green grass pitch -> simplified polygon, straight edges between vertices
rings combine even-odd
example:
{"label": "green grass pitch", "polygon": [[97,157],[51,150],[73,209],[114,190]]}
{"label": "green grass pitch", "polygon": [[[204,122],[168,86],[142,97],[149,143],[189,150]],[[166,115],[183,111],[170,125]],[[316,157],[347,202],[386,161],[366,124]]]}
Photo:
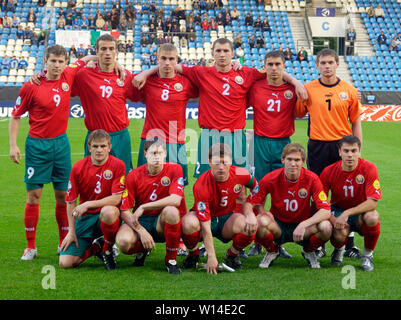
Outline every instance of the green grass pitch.
{"label": "green grass pitch", "polygon": [[[147,259],[144,268],[131,268],[133,256],[120,255],[117,259],[118,269],[108,273],[99,261],[91,258],[74,270],[62,270],[58,268],[58,257],[56,253],[58,238],[58,230],[54,215],[54,201],[51,185],[46,185],[43,190],[37,234],[38,257],[33,261],[20,261],[26,243],[24,229],[25,186],[23,182],[24,159],[19,166],[12,163],[8,156],[8,120],[0,119],[0,131],[3,142],[0,146],[0,184],[1,188],[0,205],[0,299],[89,299],[120,299],[143,300],[163,299],[184,300],[190,299],[199,300],[230,300],[325,299],[401,299],[401,250],[400,223],[401,123],[363,123],[363,140],[362,156],[377,165],[382,189],[382,199],[379,203],[378,210],[381,216],[381,234],[375,253],[374,261],[375,271],[368,273],[362,272],[359,260],[345,258],[343,266],[352,266],[355,271],[355,277],[344,268],[330,266],[330,256],[321,259],[321,270],[310,270],[300,253],[301,247],[289,243],[284,246],[293,255],[293,259],[278,259],[272,267],[267,270],[257,268],[262,256],[251,257],[243,261],[243,269],[232,273],[220,273],[216,276],[209,275],[204,271],[185,271],[179,276],[169,275],[165,270],[163,260],[166,244],[157,244],[157,248]],[[83,156],[83,142],[86,133],[82,119],[70,119],[68,133],[71,143],[73,164]],[[136,164],[139,139],[143,121],[132,120],[129,128],[132,139],[133,160]],[[291,139],[306,146],[306,121],[296,121],[296,132]],[[55,267],[55,289],[46,289],[46,266]],[[28,128],[28,119],[22,119],[18,142],[22,153]],[[195,180],[191,178],[185,193],[188,208],[193,205],[192,186]],[[221,261],[228,246],[215,239],[217,257]],[[356,244],[362,249],[364,240],[356,234]],[[189,120],[188,127],[197,130],[197,121]],[[354,280],[355,289],[346,287]],[[328,243],[327,247],[329,256],[333,247]],[[193,164],[189,166],[190,178],[194,168]],[[178,257],[178,264],[182,263],[183,257]],[[253,125],[248,121],[248,128]]]}

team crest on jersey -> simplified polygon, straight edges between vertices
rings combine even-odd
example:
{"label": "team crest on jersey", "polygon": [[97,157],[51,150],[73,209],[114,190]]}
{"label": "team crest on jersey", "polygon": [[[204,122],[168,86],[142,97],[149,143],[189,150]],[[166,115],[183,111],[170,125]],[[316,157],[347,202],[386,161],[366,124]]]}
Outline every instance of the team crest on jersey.
{"label": "team crest on jersey", "polygon": [[322,191],[318,194],[320,195],[318,196],[321,201],[327,201],[327,197],[324,191]]}
{"label": "team crest on jersey", "polygon": [[63,81],[61,88],[62,86],[62,90],[67,92],[68,90],[69,92],[69,87],[68,83],[64,82]]}
{"label": "team crest on jersey", "polygon": [[116,82],[119,87],[123,87],[124,85],[124,81],[120,80],[122,79],[117,79]]}
{"label": "team crest on jersey", "polygon": [[103,175],[104,179],[109,180],[111,180],[113,176],[113,174],[111,170],[105,170],[103,173]]}
{"label": "team crest on jersey", "polygon": [[205,211],[206,209],[206,204],[204,202],[200,201],[201,202],[198,202],[197,206],[197,210],[200,211]]}
{"label": "team crest on jersey", "polygon": [[180,83],[176,83],[174,84],[174,88],[177,92],[181,92],[183,89],[183,85]]}
{"label": "team crest on jersey", "polygon": [[363,184],[365,181],[365,179],[363,175],[361,174],[360,174],[356,176],[355,180],[357,184]]}
{"label": "team crest on jersey", "polygon": [[183,177],[179,177],[177,180],[177,182],[180,186],[184,186],[184,178]]}
{"label": "team crest on jersey", "polygon": [[122,198],[126,198],[128,195],[128,190],[126,189],[123,191]]}
{"label": "team crest on jersey", "polygon": [[235,82],[240,85],[242,85],[244,83],[244,79],[240,76],[236,76],[235,78]]}
{"label": "team crest on jersey", "polygon": [[346,92],[340,92],[339,94],[339,98],[342,100],[347,100],[348,98],[348,93]]}
{"label": "team crest on jersey", "polygon": [[373,187],[377,190],[381,189],[380,188],[380,182],[376,179],[373,184]]}
{"label": "team crest on jersey", "polygon": [[164,186],[169,186],[171,183],[171,181],[169,177],[167,176],[165,176],[161,178],[161,184]]}
{"label": "team crest on jersey", "polygon": [[293,98],[293,92],[290,90],[286,90],[284,93],[284,97],[289,100]]}
{"label": "team crest on jersey", "polygon": [[301,188],[300,190],[299,188],[298,195],[300,198],[305,199],[307,197],[308,193],[306,189],[305,188]]}
{"label": "team crest on jersey", "polygon": [[234,193],[239,193],[242,189],[242,185],[240,184],[236,184],[233,189]]}

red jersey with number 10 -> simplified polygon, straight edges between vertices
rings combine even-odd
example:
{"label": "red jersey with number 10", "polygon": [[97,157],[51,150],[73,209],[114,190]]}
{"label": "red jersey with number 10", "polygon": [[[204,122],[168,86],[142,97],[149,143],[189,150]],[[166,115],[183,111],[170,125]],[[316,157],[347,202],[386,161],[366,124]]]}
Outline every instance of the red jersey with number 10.
{"label": "red jersey with number 10", "polygon": [[343,164],[341,160],[325,168],[320,176],[324,188],[327,194],[330,189],[331,191],[331,204],[335,205],[345,210],[356,206],[367,200],[369,198],[376,200],[381,200],[381,195],[380,184],[376,167],[374,164],[364,159],[359,159],[357,166],[352,172],[342,170],[341,164]]}
{"label": "red jersey with number 10", "polygon": [[[172,163],[165,163],[161,172],[155,175],[148,174],[147,165],[145,164],[133,170],[127,175],[126,188],[123,195],[122,203],[120,207],[121,210],[129,210],[133,208],[133,213],[140,205],[159,200],[174,194],[181,196],[182,198],[180,205],[178,208],[181,217],[186,214],[186,206],[184,192],[184,182],[182,169],[180,165]],[[160,214],[162,210],[145,210],[143,215],[156,215]]]}
{"label": "red jersey with number 10", "polygon": [[271,194],[271,205],[270,212],[279,220],[286,223],[299,223],[310,218],[312,214],[311,204],[311,200],[313,200],[317,209],[325,209],[330,210],[330,206],[328,202],[327,196],[323,189],[322,183],[316,174],[304,168],[301,169],[300,177],[294,182],[287,180],[284,172],[284,168],[280,168],[269,173],[259,181],[259,193],[248,196],[248,202],[255,204],[263,204],[268,194]]}
{"label": "red jersey with number 10", "polygon": [[266,77],[265,73],[245,66],[241,69],[237,71],[231,70],[227,72],[221,72],[217,71],[215,66],[209,67],[200,66],[188,67],[182,66],[183,72],[199,89],[199,111],[198,122],[200,128],[223,130],[228,130],[232,131],[243,129],[245,126],[246,99],[248,90],[255,81]]}
{"label": "red jersey with number 10", "polygon": [[40,78],[41,85],[32,84],[28,81],[22,86],[12,112],[13,117],[21,117],[25,112],[29,111],[29,126],[30,124],[29,134],[31,137],[44,139],[53,138],[65,133],[67,129],[69,116],[71,89],[77,72],[86,64],[80,60],[77,60],[74,65],[66,66],[58,80],[49,80],[45,77]]}
{"label": "red jersey with number 10", "polygon": [[[87,201],[94,200],[99,200],[112,195],[123,193],[125,186],[125,175],[126,171],[124,162],[113,156],[109,155],[108,159],[104,164],[99,166],[92,163],[91,156],[88,156],[76,163],[72,168],[70,175],[66,200],[68,202],[74,202],[78,197],[80,198],[79,203],[81,204]],[[98,208],[94,209],[89,209],[86,213],[92,213],[97,212],[101,209]]]}

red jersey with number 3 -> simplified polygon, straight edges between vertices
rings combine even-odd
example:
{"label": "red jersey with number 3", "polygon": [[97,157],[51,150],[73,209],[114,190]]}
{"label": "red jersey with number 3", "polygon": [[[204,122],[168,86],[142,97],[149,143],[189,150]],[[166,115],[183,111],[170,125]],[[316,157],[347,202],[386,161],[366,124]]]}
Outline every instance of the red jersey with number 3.
{"label": "red jersey with number 3", "polygon": [[194,200],[194,205],[191,210],[196,212],[198,219],[203,222],[211,219],[211,217],[218,217],[234,211],[236,204],[236,200],[245,186],[249,188],[254,192],[258,192],[258,185],[256,180],[246,169],[239,167],[231,166],[229,172],[229,176],[227,180],[223,182],[216,181],[210,169],[199,177],[193,186]]}
{"label": "red jersey with number 3", "polygon": [[376,166],[372,163],[364,159],[359,159],[357,166],[353,171],[343,171],[341,165],[342,161],[341,160],[325,168],[320,176],[321,181],[326,192],[331,191],[331,196],[330,200],[331,204],[335,205],[345,210],[356,206],[367,200],[369,198],[376,200],[381,200],[381,189]]}
{"label": "red jersey with number 3", "polygon": [[124,82],[121,82],[118,75],[113,72],[108,72],[100,71],[98,67],[94,68],[85,67],[76,76],[72,92],[72,96],[79,96],[85,113],[85,125],[88,130],[92,131],[98,129],[102,129],[110,133],[122,130],[128,127],[129,123],[128,115],[126,107],[126,100],[136,101],[140,100],[139,92],[132,84],[133,75],[126,69],[127,75]]}
{"label": "red jersey with number 3", "polygon": [[32,84],[28,81],[22,86],[12,112],[13,117],[21,117],[25,112],[29,111],[29,135],[34,138],[53,138],[65,133],[67,129],[69,116],[71,89],[73,84],[75,75],[86,64],[80,60],[77,60],[74,65],[66,66],[58,80],[49,80],[45,77],[40,78],[41,85]]}
{"label": "red jersey with number 3", "polygon": [[243,129],[245,125],[246,96],[249,89],[255,81],[266,77],[265,73],[249,67],[244,67],[237,71],[231,70],[227,72],[221,72],[217,71],[215,66],[209,67],[198,66],[190,67],[182,66],[183,72],[199,89],[199,114],[198,119],[199,127],[202,128],[233,131]]}
{"label": "red jersey with number 3", "polygon": [[[125,175],[126,171],[124,162],[113,156],[109,155],[108,159],[104,164],[99,166],[92,163],[91,156],[88,156],[76,163],[72,168],[69,181],[66,202],[73,202],[79,197],[79,203],[81,204],[87,201],[94,200],[99,200],[112,195],[123,193],[125,186]],[[101,209],[98,208],[94,209],[89,209],[86,213],[92,213],[97,212]]]}
{"label": "red jersey with number 3", "polygon": [[294,127],[294,122],[295,118],[294,113],[297,98],[295,92],[295,87],[287,83],[277,86],[269,85],[265,78],[254,83],[248,94],[248,106],[252,106],[254,111],[254,133],[259,136],[273,138],[283,138],[292,136],[295,130]]}
{"label": "red jersey with number 3", "polygon": [[167,143],[185,143],[186,108],[188,99],[198,97],[198,90],[187,78],[181,75],[176,75],[172,78],[161,78],[157,73],[148,77],[144,87],[141,91],[146,108],[146,116],[141,136],[142,140],[156,136],[162,137]]}
{"label": "red jersey with number 3", "polygon": [[[156,201],[174,194],[181,196],[182,198],[180,205],[178,208],[181,217],[186,214],[186,207],[184,191],[184,182],[182,169],[180,165],[172,163],[165,163],[161,172],[156,175],[149,175],[147,169],[147,165],[145,164],[131,171],[127,176],[126,187],[120,208],[122,210],[129,210],[133,208],[133,213],[142,204]],[[158,210],[145,210],[143,215],[157,215],[161,213],[162,209]]]}
{"label": "red jersey with number 3", "polygon": [[311,200],[313,200],[317,209],[325,209],[330,210],[330,206],[328,202],[327,196],[323,189],[322,183],[317,175],[310,171],[304,168],[301,169],[300,177],[294,182],[287,180],[284,172],[284,168],[280,168],[269,173],[259,181],[259,191],[256,195],[251,194],[248,198],[248,202],[255,204],[263,204],[268,194],[271,194],[271,205],[270,212],[279,220],[286,223],[299,223],[310,218],[312,214],[311,205]]}

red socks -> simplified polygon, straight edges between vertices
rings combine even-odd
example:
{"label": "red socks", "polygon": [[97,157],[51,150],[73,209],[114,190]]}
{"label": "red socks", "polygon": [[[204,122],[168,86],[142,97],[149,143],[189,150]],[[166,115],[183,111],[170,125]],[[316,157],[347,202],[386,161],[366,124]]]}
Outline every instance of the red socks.
{"label": "red socks", "polygon": [[255,243],[258,243],[264,246],[268,252],[274,253],[278,252],[278,251],[277,247],[273,241],[274,241],[273,233],[270,233],[264,237],[260,239],[255,240]]}
{"label": "red socks", "polygon": [[304,247],[304,251],[307,252],[312,252],[316,250],[318,248],[326,243],[327,241],[322,240],[318,238],[314,235],[312,235],[309,239],[309,244]]}
{"label": "red socks", "polygon": [[66,208],[66,204],[60,204],[56,203],[55,208],[55,215],[58,226],[59,232],[59,244],[60,246],[62,242],[66,235],[67,235],[69,227],[68,222],[67,212]]}
{"label": "red socks", "polygon": [[32,204],[26,203],[24,218],[25,230],[27,242],[27,248],[31,248],[33,249],[35,248],[36,230],[38,222],[39,216],[39,205],[37,204]]}
{"label": "red socks", "polygon": [[330,242],[333,246],[335,248],[339,249],[343,247],[347,242],[348,239],[346,238],[343,243],[339,243],[335,241],[334,241],[331,237]]}
{"label": "red socks", "polygon": [[365,249],[372,250],[372,252],[375,248],[380,234],[380,221],[374,226],[369,226],[365,224],[362,225],[362,232],[364,236],[364,245]]}
{"label": "red socks", "polygon": [[119,228],[119,219],[117,219],[111,224],[107,224],[101,220],[100,227],[105,239],[102,252],[111,251],[114,244],[116,235]]}
{"label": "red socks", "polygon": [[166,251],[165,262],[168,262],[170,260],[176,260],[181,238],[181,221],[176,224],[169,224],[165,222],[164,225],[164,236],[166,240]]}
{"label": "red socks", "polygon": [[199,250],[197,249],[193,251],[190,250],[196,248],[197,248],[198,243],[200,240],[200,232],[198,231],[195,232],[191,234],[189,234],[182,233],[182,235],[181,235],[185,245],[189,250],[189,255],[199,255]]}
{"label": "red socks", "polygon": [[[253,242],[253,241],[255,237],[256,233],[250,236],[246,235],[242,233],[238,233],[234,235],[232,239],[233,240],[232,244],[232,248],[233,248],[237,251],[239,251],[243,249]],[[237,256],[238,254],[239,253],[235,253],[230,249],[228,250],[228,254],[232,256]]]}

